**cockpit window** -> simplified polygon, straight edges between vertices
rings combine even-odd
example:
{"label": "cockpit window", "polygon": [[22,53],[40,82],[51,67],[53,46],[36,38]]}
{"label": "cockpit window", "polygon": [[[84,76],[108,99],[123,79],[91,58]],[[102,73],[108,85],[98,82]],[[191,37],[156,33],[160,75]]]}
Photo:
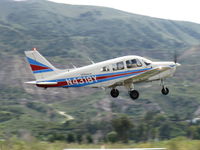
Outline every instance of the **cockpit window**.
{"label": "cockpit window", "polygon": [[137,67],[142,67],[142,63],[137,59],[136,58],[137,63]]}
{"label": "cockpit window", "polygon": [[136,62],[137,64],[136,59],[132,59],[134,60],[127,60],[126,62],[127,68],[136,68],[137,66]]}
{"label": "cockpit window", "polygon": [[132,68],[141,67],[142,65],[142,63],[137,59],[133,59],[131,60],[127,60],[126,62],[127,68]]}
{"label": "cockpit window", "polygon": [[145,64],[146,66],[151,65],[152,61],[151,61],[147,59],[142,59],[142,60]]}
{"label": "cockpit window", "polygon": [[144,58],[142,58],[141,61],[143,61],[146,66],[148,66],[152,64],[152,61],[148,59]]}

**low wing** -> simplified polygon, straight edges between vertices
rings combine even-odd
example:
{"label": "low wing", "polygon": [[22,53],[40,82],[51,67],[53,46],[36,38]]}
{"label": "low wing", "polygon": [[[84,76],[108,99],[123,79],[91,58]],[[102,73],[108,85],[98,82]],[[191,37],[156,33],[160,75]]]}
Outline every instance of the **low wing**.
{"label": "low wing", "polygon": [[149,78],[165,71],[169,69],[169,67],[164,67],[160,68],[155,68],[145,72],[137,75],[124,81],[124,83],[129,82],[135,83],[145,81],[149,79]]}
{"label": "low wing", "polygon": [[164,67],[160,68],[161,67],[157,68],[154,68],[145,72],[143,72],[134,76],[132,76],[129,78],[125,80],[120,81],[108,87],[113,87],[121,85],[128,83],[137,83],[141,82],[146,81],[151,77],[158,74],[163,72],[169,69],[169,67]]}

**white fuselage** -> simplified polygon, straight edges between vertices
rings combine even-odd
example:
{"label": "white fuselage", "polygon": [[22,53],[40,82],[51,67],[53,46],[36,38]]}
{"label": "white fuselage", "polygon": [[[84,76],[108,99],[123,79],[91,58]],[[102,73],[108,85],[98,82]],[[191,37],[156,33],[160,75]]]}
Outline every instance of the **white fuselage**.
{"label": "white fuselage", "polygon": [[153,62],[145,58],[138,56],[130,55],[116,58],[82,67],[68,70],[64,70],[55,75],[47,77],[41,80],[37,80],[37,86],[42,87],[111,87],[117,85],[124,85],[125,81],[134,83],[138,82],[149,81],[159,80],[168,77],[173,76],[176,69],[177,64],[173,62]]}

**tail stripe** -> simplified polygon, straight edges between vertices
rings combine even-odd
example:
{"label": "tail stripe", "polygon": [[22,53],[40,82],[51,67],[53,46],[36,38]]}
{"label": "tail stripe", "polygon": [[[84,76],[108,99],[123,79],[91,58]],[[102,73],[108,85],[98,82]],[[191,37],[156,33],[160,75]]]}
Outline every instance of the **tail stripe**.
{"label": "tail stripe", "polygon": [[47,67],[49,67],[39,62],[28,57],[27,56],[28,61],[30,64],[40,66]]}
{"label": "tail stripe", "polygon": [[30,64],[30,65],[32,69],[32,71],[36,71],[46,69],[50,69],[47,67],[39,66]]}
{"label": "tail stripe", "polygon": [[34,75],[36,73],[41,73],[55,71],[51,69],[44,69],[46,70],[41,70],[33,71]]}
{"label": "tail stripe", "polygon": [[31,68],[34,74],[35,73],[40,73],[54,71],[54,70],[47,66],[39,62],[28,57],[27,56],[28,61],[30,64]]}

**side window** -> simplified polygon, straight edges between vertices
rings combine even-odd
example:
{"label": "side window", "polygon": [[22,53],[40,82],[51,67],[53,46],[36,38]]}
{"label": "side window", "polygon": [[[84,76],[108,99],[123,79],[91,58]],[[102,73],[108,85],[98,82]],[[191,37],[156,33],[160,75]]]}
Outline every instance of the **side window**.
{"label": "side window", "polygon": [[127,60],[126,62],[127,68],[132,68],[141,67],[142,65],[142,63],[137,59],[133,59],[131,60]]}
{"label": "side window", "polygon": [[105,66],[101,68],[101,71],[104,72],[110,71],[109,66]]}
{"label": "side window", "polygon": [[117,65],[117,70],[123,70],[124,68],[124,63],[122,62],[118,62]]}
{"label": "side window", "polygon": [[113,71],[117,71],[117,64],[112,64]]}
{"label": "side window", "polygon": [[123,60],[122,62],[118,62],[118,63],[112,65],[113,71],[122,70],[124,69],[124,65]]}

